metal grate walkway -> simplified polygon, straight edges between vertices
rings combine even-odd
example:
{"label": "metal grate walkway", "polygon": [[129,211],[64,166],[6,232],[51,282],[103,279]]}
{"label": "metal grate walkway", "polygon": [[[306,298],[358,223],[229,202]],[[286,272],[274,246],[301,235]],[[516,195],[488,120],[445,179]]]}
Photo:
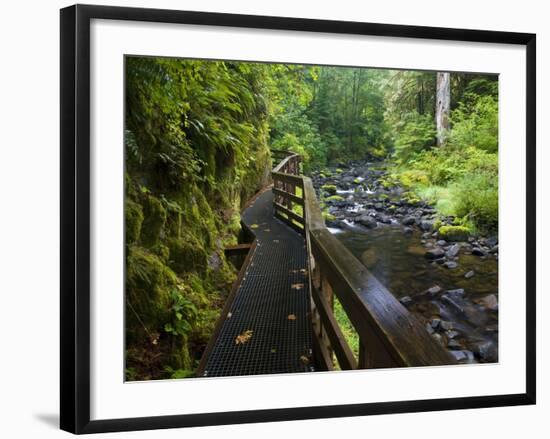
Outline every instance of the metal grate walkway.
{"label": "metal grate walkway", "polygon": [[257,246],[216,341],[206,363],[203,376],[229,376],[305,372],[312,371],[311,334],[309,310],[310,304],[307,278],[305,240],[300,234],[273,217],[273,195],[270,190],[261,194],[243,213],[242,220],[255,231]]}

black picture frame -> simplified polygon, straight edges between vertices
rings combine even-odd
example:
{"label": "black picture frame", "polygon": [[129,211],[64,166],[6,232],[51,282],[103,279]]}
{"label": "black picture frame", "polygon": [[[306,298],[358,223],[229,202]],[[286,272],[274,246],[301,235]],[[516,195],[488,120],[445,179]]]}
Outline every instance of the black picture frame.
{"label": "black picture frame", "polygon": [[[535,307],[536,269],[535,188],[536,128],[536,38],[535,34],[352,22],[182,11],[102,6],[74,5],[61,10],[61,114],[61,224],[61,352],[60,423],[62,429],[76,434],[151,429],[352,416],[535,404],[536,396]],[[526,222],[527,324],[525,393],[489,396],[291,408],[215,413],[188,414],[120,419],[90,420],[90,143],[90,23],[92,19],[121,20],[299,31],[476,42],[513,44],[526,46],[526,125],[527,167]]]}

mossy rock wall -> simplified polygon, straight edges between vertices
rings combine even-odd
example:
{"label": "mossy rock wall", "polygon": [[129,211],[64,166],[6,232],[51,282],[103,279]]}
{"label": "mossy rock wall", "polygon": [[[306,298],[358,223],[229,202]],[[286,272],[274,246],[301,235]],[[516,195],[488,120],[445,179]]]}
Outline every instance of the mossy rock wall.
{"label": "mossy rock wall", "polygon": [[234,269],[225,258],[223,250],[226,245],[236,243],[240,227],[240,209],[252,195],[269,181],[271,162],[268,144],[267,109],[261,94],[261,65],[252,68],[258,70],[248,76],[247,68],[227,63],[144,58],[128,58],[127,63],[126,164],[126,205],[126,379],[133,380],[175,378],[193,375],[236,274]]}

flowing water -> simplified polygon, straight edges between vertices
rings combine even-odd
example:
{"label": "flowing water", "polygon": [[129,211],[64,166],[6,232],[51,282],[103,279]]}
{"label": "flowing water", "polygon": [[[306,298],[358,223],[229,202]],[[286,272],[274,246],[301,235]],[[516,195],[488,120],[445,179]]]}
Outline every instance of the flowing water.
{"label": "flowing water", "polygon": [[[454,269],[448,269],[423,257],[426,251],[421,241],[421,232],[416,230],[412,235],[405,235],[399,225],[384,225],[368,231],[351,229],[339,232],[334,235],[399,299],[408,296],[414,299],[409,309],[419,317],[428,327],[433,319],[439,319],[450,322],[453,330],[442,332],[444,339],[435,332],[434,336],[445,345],[455,343],[452,349],[465,349],[476,353],[475,360],[471,357],[465,362],[479,361],[493,362],[498,360],[498,305],[489,309],[484,301],[489,296],[498,297],[498,260],[493,257],[483,258],[461,253],[459,266]],[[441,286],[441,293],[432,295],[421,294],[434,286]],[[469,280],[463,275],[472,270],[476,273]],[[458,289],[464,289],[458,294],[452,292]]]}

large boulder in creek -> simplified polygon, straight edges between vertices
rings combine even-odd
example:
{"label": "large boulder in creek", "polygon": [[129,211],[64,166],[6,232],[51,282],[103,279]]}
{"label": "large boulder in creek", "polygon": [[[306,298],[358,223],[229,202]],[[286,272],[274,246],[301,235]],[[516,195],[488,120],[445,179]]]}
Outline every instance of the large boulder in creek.
{"label": "large boulder in creek", "polygon": [[466,241],[469,237],[470,231],[467,227],[461,226],[456,226],[446,225],[440,227],[438,231],[440,238],[449,241]]}
{"label": "large boulder in creek", "polygon": [[368,228],[376,228],[377,226],[377,221],[372,217],[368,215],[363,215],[355,219],[355,223],[356,222]]}
{"label": "large boulder in creek", "polygon": [[401,222],[401,223],[406,226],[410,226],[415,224],[416,220],[414,216],[407,216],[406,218],[405,216]]}

